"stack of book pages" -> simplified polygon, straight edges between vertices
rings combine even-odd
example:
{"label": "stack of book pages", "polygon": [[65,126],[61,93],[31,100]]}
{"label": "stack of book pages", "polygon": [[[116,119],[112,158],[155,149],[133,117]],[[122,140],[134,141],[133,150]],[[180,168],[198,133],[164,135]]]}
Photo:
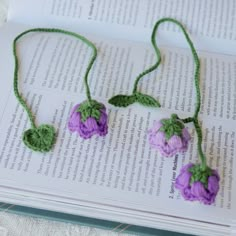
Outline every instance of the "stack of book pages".
{"label": "stack of book pages", "polygon": [[[46,1],[34,0],[11,0],[7,23],[0,30],[0,72],[1,76],[0,97],[0,201],[6,203],[118,222],[196,235],[236,235],[236,161],[236,83],[236,1],[232,0],[183,0],[179,1],[163,0],[103,0],[99,1],[91,0],[50,0]],[[210,206],[195,202],[186,202],[174,187],[175,180],[184,164],[198,162],[197,138],[193,124],[187,125],[192,137],[188,150],[183,154],[177,154],[171,158],[165,158],[149,145],[147,132],[152,126],[154,121],[176,113],[181,117],[192,116],[195,108],[194,63],[190,49],[178,27],[170,23],[163,24],[157,33],[156,40],[161,49],[163,63],[159,68],[145,77],[139,85],[139,90],[160,100],[161,108],[150,108],[135,104],[126,108],[116,108],[108,104],[108,99],[117,94],[130,94],[136,76],[157,61],[150,40],[152,29],[156,21],[162,17],[172,17],[180,21],[186,26],[197,49],[201,62],[200,84],[202,96],[202,105],[199,119],[203,130],[203,148],[211,167],[218,170],[220,175],[220,189],[214,204]],[[86,100],[83,79],[92,51],[84,44],[75,38],[61,34],[51,33],[32,33],[19,40],[17,47],[19,62],[19,90],[36,116],[36,124],[50,123],[57,129],[57,140],[52,150],[46,153],[33,152],[22,143],[22,134],[30,125],[27,115],[15,97],[13,89],[14,62],[12,43],[16,36],[27,29],[40,27],[57,28],[73,31],[89,38],[98,47],[98,57],[89,76],[89,83],[93,97],[106,105],[109,116],[109,131],[106,137],[96,137],[86,140],[68,130],[67,124],[72,106]]]}

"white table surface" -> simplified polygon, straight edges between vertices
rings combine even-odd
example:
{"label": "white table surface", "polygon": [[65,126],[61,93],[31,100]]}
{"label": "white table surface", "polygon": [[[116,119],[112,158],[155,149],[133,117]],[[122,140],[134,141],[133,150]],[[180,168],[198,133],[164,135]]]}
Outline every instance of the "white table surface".
{"label": "white table surface", "polygon": [[[110,230],[103,230],[95,228],[90,227],[82,226],[75,224],[65,223],[54,221],[45,220],[41,218],[33,217],[27,217],[1,211],[0,214],[0,236],[109,236],[129,236],[130,234],[117,233]],[[120,227],[121,232],[123,227]]]}

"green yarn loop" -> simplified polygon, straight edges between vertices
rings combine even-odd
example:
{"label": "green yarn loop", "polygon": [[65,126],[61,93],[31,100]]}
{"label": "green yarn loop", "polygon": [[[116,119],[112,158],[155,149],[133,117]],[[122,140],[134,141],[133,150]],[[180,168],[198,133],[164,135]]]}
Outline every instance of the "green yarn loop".
{"label": "green yarn loop", "polygon": [[78,113],[79,111],[81,115],[81,119],[84,123],[89,117],[92,117],[99,121],[101,114],[101,109],[103,108],[103,104],[100,103],[95,100],[88,101],[88,100],[81,104],[77,110]]}
{"label": "green yarn loop", "polygon": [[[15,62],[14,79],[13,88],[14,86],[14,92],[17,99],[22,106],[26,111],[30,121],[32,128],[24,132],[23,141],[27,147],[35,151],[44,152],[49,152],[55,142],[55,138],[56,134],[55,129],[51,126],[46,124],[42,125],[37,128],[35,122],[35,118],[31,111],[26,102],[20,94],[18,87],[18,76],[19,64],[17,54],[17,41],[25,35],[29,33],[37,32],[60,33],[67,35],[72,36],[80,40],[92,49],[93,54],[90,60],[85,73],[84,80],[87,98],[90,103],[92,100],[88,83],[88,75],[95,60],[97,55],[97,50],[94,44],[84,37],[76,33],[64,30],[52,28],[51,29],[45,28],[34,28],[36,29],[31,29],[23,32],[16,37],[13,42],[13,53]],[[99,117],[100,113],[95,110],[92,113],[93,117]]]}

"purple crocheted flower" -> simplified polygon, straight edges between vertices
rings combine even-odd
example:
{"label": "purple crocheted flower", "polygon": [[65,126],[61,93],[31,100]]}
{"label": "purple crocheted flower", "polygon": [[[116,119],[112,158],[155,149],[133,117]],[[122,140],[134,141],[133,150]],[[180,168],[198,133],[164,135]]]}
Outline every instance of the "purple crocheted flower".
{"label": "purple crocheted flower", "polygon": [[93,101],[92,106],[88,105],[87,101],[80,104],[78,104],[73,108],[69,119],[68,126],[69,130],[72,132],[78,132],[81,137],[85,139],[87,139],[91,137],[96,134],[101,135],[99,136],[104,136],[107,134],[108,130],[108,124],[107,126],[108,118],[105,106],[102,104],[95,101]]}
{"label": "purple crocheted flower", "polygon": [[175,156],[174,155],[179,152],[182,153],[186,151],[188,147],[188,143],[191,137],[188,131],[184,126],[183,122],[178,119],[174,114],[170,119],[163,119],[159,121],[155,121],[154,124],[153,128],[149,131],[149,142],[152,147],[155,148],[160,151],[161,154],[167,157]]}
{"label": "purple crocheted flower", "polygon": [[220,178],[216,170],[213,170],[208,167],[203,172],[200,165],[195,165],[191,163],[190,163],[182,167],[182,168],[179,175],[176,180],[175,185],[176,188],[180,190],[181,194],[185,200],[194,201],[199,201],[205,204],[209,205],[213,203],[214,203],[217,194],[219,190],[219,184]]}

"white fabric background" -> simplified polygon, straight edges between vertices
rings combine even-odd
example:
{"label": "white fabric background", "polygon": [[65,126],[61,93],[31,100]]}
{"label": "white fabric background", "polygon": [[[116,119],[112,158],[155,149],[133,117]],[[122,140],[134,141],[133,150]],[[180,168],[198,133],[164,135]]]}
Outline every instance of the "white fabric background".
{"label": "white fabric background", "polygon": [[[130,234],[117,233],[110,231],[105,231],[100,229],[82,226],[74,224],[64,223],[54,221],[50,221],[39,218],[27,217],[22,216],[14,214],[7,213],[7,208],[6,211],[0,209],[0,236],[119,236],[129,236]],[[2,25],[6,17],[7,11],[7,6],[8,0],[0,0],[0,26]]]}

